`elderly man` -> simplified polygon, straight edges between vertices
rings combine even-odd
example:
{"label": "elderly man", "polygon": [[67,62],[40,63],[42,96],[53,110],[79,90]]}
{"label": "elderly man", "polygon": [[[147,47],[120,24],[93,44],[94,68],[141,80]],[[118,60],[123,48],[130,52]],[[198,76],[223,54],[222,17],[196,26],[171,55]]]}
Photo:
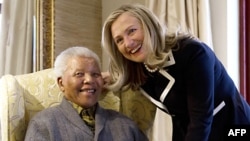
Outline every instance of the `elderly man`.
{"label": "elderly man", "polygon": [[35,115],[30,122],[26,134],[25,141],[94,141],[148,141],[147,137],[144,135],[133,121],[125,116],[115,111],[102,108],[98,103],[98,96],[102,93],[104,80],[103,80],[100,69],[100,61],[97,55],[90,50],[84,47],[71,47],[59,54],[55,61],[55,73],[57,77],[57,82],[60,89],[64,94],[61,104],[44,110]]}

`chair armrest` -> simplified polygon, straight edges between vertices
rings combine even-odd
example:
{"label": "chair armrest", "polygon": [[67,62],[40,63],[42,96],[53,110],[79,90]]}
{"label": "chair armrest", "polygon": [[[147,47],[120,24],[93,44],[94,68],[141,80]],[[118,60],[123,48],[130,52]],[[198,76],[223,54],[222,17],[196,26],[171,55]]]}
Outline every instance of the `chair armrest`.
{"label": "chair armrest", "polygon": [[[25,110],[24,106],[23,91],[20,87],[16,80],[14,76],[10,75],[5,75],[1,78],[0,83],[0,93],[1,93],[0,97],[1,109],[0,107],[1,123],[1,135],[2,141],[15,140],[21,138],[22,135],[21,135],[16,132],[24,131],[25,129],[25,125],[24,114]],[[15,129],[19,128],[18,129],[18,130]],[[8,109],[13,109],[11,110]]]}

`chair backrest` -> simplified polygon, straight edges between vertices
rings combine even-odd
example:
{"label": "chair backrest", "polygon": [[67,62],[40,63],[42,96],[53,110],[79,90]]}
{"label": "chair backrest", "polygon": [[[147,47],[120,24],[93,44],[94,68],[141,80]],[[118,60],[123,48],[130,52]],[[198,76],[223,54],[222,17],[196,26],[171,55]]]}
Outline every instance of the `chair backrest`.
{"label": "chair backrest", "polygon": [[57,86],[53,73],[52,69],[45,70],[33,73],[13,76],[14,75],[6,75],[1,78],[1,83],[0,87],[1,95],[1,100],[3,104],[1,112],[1,117],[4,117],[1,119],[2,135],[2,140],[20,141],[24,139],[25,132],[29,121],[32,116],[38,112],[48,107],[54,106],[60,102],[62,95]]}
{"label": "chair backrest", "polygon": [[[36,72],[27,74],[12,76],[14,75],[4,75],[0,80],[0,101],[1,105],[0,110],[1,120],[0,124],[1,134],[0,141],[19,141],[23,141],[25,136],[26,131],[29,120],[38,112],[46,108],[59,104],[61,100],[63,95],[60,91],[57,85],[56,80],[54,73],[52,69],[47,69],[40,71]],[[130,90],[122,93],[114,93],[110,91],[102,95],[99,102],[101,106],[105,108],[112,109],[120,112],[126,115],[134,120],[145,133],[150,128],[152,124],[155,112],[155,106],[142,95],[139,93]]]}

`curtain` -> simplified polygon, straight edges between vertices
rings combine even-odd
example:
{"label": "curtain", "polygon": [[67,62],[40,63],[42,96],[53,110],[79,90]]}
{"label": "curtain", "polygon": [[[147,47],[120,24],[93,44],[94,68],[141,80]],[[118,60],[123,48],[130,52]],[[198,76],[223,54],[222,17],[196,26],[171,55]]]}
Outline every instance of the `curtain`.
{"label": "curtain", "polygon": [[[212,38],[211,24],[210,15],[210,9],[209,0],[145,0],[145,4],[150,10],[154,12],[159,19],[162,24],[166,26],[169,32],[174,32],[177,28],[181,28],[182,31],[187,31],[193,34],[208,45],[213,49]],[[152,129],[152,141],[167,140],[172,140],[172,124],[171,117],[158,109],[156,112],[154,123]]]}
{"label": "curtain", "polygon": [[250,70],[250,16],[250,4],[249,0],[241,0],[239,1],[239,5],[240,29],[240,44],[239,48],[240,52],[240,63],[240,91],[248,102],[250,105],[250,72],[249,74]]}
{"label": "curtain", "polygon": [[163,25],[166,25],[169,31],[172,32],[176,30],[176,29],[180,27],[182,31],[186,31],[190,32],[200,39],[202,41],[209,45],[213,49],[212,38],[211,25],[209,0],[145,0],[145,5],[157,15]]}
{"label": "curtain", "polygon": [[11,74],[15,75],[20,74],[31,72],[32,68],[31,63],[32,65],[32,37],[33,7],[34,9],[33,0],[3,0],[2,7],[2,22],[1,27],[2,31],[0,34],[0,77],[5,74]]}

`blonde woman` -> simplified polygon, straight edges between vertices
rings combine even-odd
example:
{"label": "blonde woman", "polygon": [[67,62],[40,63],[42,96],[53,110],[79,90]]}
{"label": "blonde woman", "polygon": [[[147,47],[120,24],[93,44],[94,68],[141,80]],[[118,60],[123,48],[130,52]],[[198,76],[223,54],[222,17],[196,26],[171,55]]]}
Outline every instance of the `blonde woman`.
{"label": "blonde woman", "polygon": [[157,106],[172,117],[173,125],[173,141],[221,141],[226,140],[224,136],[228,129],[238,125],[250,125],[250,108],[248,104],[241,95],[230,77],[223,66],[214,53],[207,45],[190,34],[177,31],[174,33],[168,33],[166,29],[161,25],[155,15],[145,7],[140,5],[124,5],[110,13],[103,26],[102,43],[103,48],[110,55],[110,63],[109,70],[111,81],[108,87],[113,90],[120,90],[126,88],[130,88],[139,90]]}

